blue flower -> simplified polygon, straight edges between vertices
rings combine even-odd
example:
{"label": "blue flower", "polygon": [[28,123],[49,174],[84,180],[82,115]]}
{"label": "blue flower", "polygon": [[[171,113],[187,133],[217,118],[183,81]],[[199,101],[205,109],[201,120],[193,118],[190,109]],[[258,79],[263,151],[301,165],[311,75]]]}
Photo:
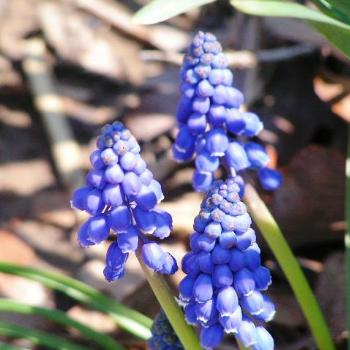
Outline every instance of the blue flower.
{"label": "blue flower", "polygon": [[182,269],[186,275],[179,285],[179,296],[180,304],[184,307],[185,317],[188,323],[200,327],[200,342],[204,349],[213,349],[219,345],[225,333],[234,334],[245,347],[253,346],[253,350],[273,350],[273,339],[261,323],[271,321],[275,313],[275,308],[272,302],[264,293],[271,282],[271,274],[266,267],[261,266],[260,250],[257,244],[254,230],[250,227],[251,220],[246,207],[239,197],[240,187],[232,177],[225,181],[215,181],[203,200],[200,213],[195,219],[194,227],[195,231],[191,236],[190,241],[191,251],[184,256],[182,263]]}
{"label": "blue flower", "polygon": [[[88,212],[91,216],[80,228],[78,234],[78,240],[81,246],[86,247],[103,242],[110,238],[116,237],[110,245],[106,255],[106,266],[104,270],[105,278],[109,281],[121,278],[124,274],[125,266],[129,253],[135,252],[139,248],[145,264],[157,272],[165,274],[172,274],[176,272],[177,266],[175,259],[168,253],[164,252],[158,244],[151,240],[152,237],[163,239],[169,236],[172,229],[172,219],[169,213],[157,208],[157,204],[164,198],[160,184],[156,181],[140,154],[140,147],[128,129],[120,122],[116,122],[111,125],[105,125],[97,141],[97,149],[91,153],[90,158],[92,168],[88,173],[86,179],[87,185],[74,191],[70,204],[77,209]],[[186,144],[181,144],[182,147],[190,147]]]}
{"label": "blue flower", "polygon": [[196,170],[193,175],[193,186],[197,191],[204,192],[208,190],[215,179],[215,172],[221,165],[234,176],[247,170],[259,171],[259,179],[263,188],[269,191],[274,190],[281,185],[281,177],[279,173],[266,167],[269,161],[268,154],[263,146],[249,140],[259,134],[263,128],[263,124],[256,114],[248,112],[242,112],[240,108],[244,101],[244,97],[240,91],[232,86],[233,80],[233,74],[228,68],[228,63],[220,44],[212,34],[199,32],[194,38],[184,59],[180,74],[181,81],[180,85],[181,97],[178,104],[177,113],[177,118],[179,129],[173,148],[174,159],[180,162],[188,161],[194,158]]}
{"label": "blue flower", "polygon": [[184,350],[182,345],[174,331],[165,314],[162,309],[155,318],[151,328],[152,336],[147,343],[149,350]]}

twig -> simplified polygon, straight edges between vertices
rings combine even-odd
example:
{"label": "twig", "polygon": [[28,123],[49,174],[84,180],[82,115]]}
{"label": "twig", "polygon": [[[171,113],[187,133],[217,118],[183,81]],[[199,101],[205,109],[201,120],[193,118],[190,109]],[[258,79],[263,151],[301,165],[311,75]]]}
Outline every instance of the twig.
{"label": "twig", "polygon": [[143,42],[150,43],[149,34],[149,28],[137,25],[132,22],[132,16],[124,6],[116,2],[108,2],[104,0],[68,0],[76,5],[76,6],[89,12],[109,23],[123,32]]}
{"label": "twig", "polygon": [[23,69],[28,79],[33,96],[35,105],[40,113],[49,138],[51,151],[56,169],[64,184],[71,189],[83,183],[83,174],[81,170],[81,155],[79,147],[75,141],[69,123],[64,115],[63,104],[60,97],[57,95],[53,78],[50,68],[46,61],[46,48],[42,39],[38,38],[28,39],[25,45],[25,57],[23,63]]}
{"label": "twig", "polygon": [[[308,44],[299,44],[294,46],[264,50],[260,50],[255,53],[249,50],[233,51],[232,50],[225,52],[230,66],[237,69],[248,69],[256,67],[258,63],[268,63],[291,60],[292,59],[309,54],[315,51],[316,47]],[[141,58],[146,61],[157,61],[164,62],[180,66],[182,63],[183,54],[174,52],[167,52],[156,50],[142,50],[140,54]]]}
{"label": "twig", "polygon": [[[121,32],[136,39],[141,42],[161,50],[170,51],[177,51],[186,45],[188,38],[187,34],[183,31],[174,27],[161,24],[150,27],[137,25],[133,22],[132,14],[129,9],[119,2],[115,2],[104,0],[65,0],[70,2],[79,8],[89,12],[112,26]],[[168,38],[163,38],[169,34],[171,35],[170,42]]]}

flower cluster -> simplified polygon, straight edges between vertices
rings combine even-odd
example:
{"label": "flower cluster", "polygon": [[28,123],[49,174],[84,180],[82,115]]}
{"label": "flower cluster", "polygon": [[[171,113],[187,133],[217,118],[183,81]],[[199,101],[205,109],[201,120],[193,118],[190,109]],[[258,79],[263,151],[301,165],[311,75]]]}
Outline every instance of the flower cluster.
{"label": "flower cluster", "polygon": [[209,189],[215,177],[214,174],[220,165],[224,165],[230,172],[232,176],[246,169],[257,170],[259,179],[264,189],[273,190],[280,186],[281,180],[281,175],[273,169],[267,168],[269,160],[268,154],[263,146],[250,140],[263,129],[263,125],[257,114],[239,111],[244,99],[242,93],[232,86],[233,80],[232,72],[228,68],[228,62],[220,44],[212,34],[199,32],[194,38],[185,57],[181,72],[181,97],[178,105],[177,116],[179,130],[173,148],[174,158],[179,161],[188,161],[195,155],[195,170],[193,178],[193,185],[196,190],[205,192]]}
{"label": "flower cluster", "polygon": [[156,271],[165,274],[173,274],[177,269],[176,261],[171,254],[164,252],[158,244],[149,238],[153,237],[163,239],[169,236],[172,228],[172,217],[165,211],[156,208],[157,204],[163,199],[163,195],[160,183],[153,179],[153,175],[140,155],[140,146],[127,128],[121,122],[116,122],[111,125],[106,125],[97,140],[97,149],[93,151],[90,157],[92,168],[88,173],[86,178],[87,186],[75,190],[71,203],[73,207],[88,212],[91,217],[79,228],[78,239],[81,246],[86,247],[100,243],[112,237],[111,232],[115,234],[107,252],[104,273],[106,280],[111,281],[122,278],[129,253],[134,252],[139,246],[145,264]]}
{"label": "flower cluster", "polygon": [[179,298],[184,307],[185,315],[188,324],[200,326],[200,337],[201,345],[206,349],[212,349],[219,345],[222,340],[224,333],[233,333],[242,344],[255,350],[272,350],[275,345],[271,336],[260,324],[271,320],[276,312],[271,300],[263,293],[271,283],[271,276],[269,270],[261,265],[260,250],[256,242],[255,232],[251,227],[251,219],[244,204],[240,199],[239,193],[240,188],[232,177],[226,181],[215,181],[201,204],[201,210],[194,222],[194,228],[195,232],[191,235],[190,242],[191,251],[184,256],[182,263],[182,268],[186,275],[179,285],[180,294]]}
{"label": "flower cluster", "polygon": [[152,336],[148,341],[148,346],[150,350],[183,350],[183,347],[167,318],[163,310],[161,310],[154,320],[151,330]]}

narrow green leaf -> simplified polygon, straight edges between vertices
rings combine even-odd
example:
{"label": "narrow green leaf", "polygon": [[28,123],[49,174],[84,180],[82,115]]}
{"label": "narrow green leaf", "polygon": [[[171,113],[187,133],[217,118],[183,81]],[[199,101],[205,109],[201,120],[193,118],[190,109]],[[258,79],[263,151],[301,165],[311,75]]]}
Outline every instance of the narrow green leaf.
{"label": "narrow green leaf", "polygon": [[64,350],[89,350],[85,346],[77,345],[69,341],[57,336],[50,335],[45,332],[32,329],[12,324],[4,321],[0,321],[0,335],[13,338],[24,338],[30,340],[33,344],[40,345],[44,346],[51,349]]}
{"label": "narrow green leaf", "polygon": [[350,19],[350,2],[347,0],[327,0],[327,1],[331,6],[331,8],[334,8],[343,13]]}
{"label": "narrow green leaf", "polygon": [[337,0],[312,0],[312,1],[322,12],[349,25],[350,23],[350,9],[349,5],[344,6],[344,9],[347,10],[346,6],[348,6],[348,9],[349,13],[343,11],[343,9],[338,5],[339,1]]}
{"label": "narrow green leaf", "polygon": [[170,18],[178,15],[188,11],[194,8],[199,7],[204,5],[216,1],[214,0],[153,0],[142,8],[135,14],[133,18],[136,24],[152,24],[164,21]]}
{"label": "narrow green leaf", "polygon": [[24,350],[26,349],[22,347],[18,347],[13,345],[7,344],[3,344],[5,343],[0,342],[0,349],[3,350]]}
{"label": "narrow green leaf", "polygon": [[250,15],[277,17],[291,17],[306,20],[332,43],[337,48],[350,58],[350,26],[323,13],[300,4],[287,1],[275,0],[231,0],[231,4],[239,10]]}
{"label": "narrow green leaf", "polygon": [[260,230],[266,242],[267,242],[281,267],[289,283],[306,318],[317,345],[317,349],[322,350],[335,350],[335,346],[332,340],[329,329],[326,323],[319,305],[313,292],[290,247],[277,223],[270,212],[253,187],[247,183],[245,190],[244,200],[254,221]]}
{"label": "narrow green leaf", "polygon": [[[37,315],[45,318],[67,327],[71,327],[76,329],[83,335],[91,339],[95,343],[99,345],[103,348],[109,350],[126,350],[120,344],[115,341],[110,337],[101,333],[97,332],[91,328],[75,320],[67,315],[66,313],[59,310],[51,309],[35,306],[30,305],[18,302],[18,301],[0,298],[0,312],[7,312],[24,314],[29,315]],[[1,350],[1,344],[0,347]]]}
{"label": "narrow green leaf", "polygon": [[0,272],[17,275],[34,280],[43,284],[50,288],[58,290],[76,300],[80,302],[110,315],[117,325],[143,340],[147,340],[151,335],[150,328],[152,324],[152,320],[138,312],[125,306],[120,304],[84,283],[64,275],[32,268],[20,266],[4,262],[0,262]]}

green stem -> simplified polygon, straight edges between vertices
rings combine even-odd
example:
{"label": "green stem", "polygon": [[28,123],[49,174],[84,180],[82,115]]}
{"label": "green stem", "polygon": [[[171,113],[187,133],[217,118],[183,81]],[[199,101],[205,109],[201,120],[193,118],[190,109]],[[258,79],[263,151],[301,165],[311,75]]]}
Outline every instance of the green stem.
{"label": "green stem", "polygon": [[193,328],[186,323],[184,316],[163,276],[149,269],[143,262],[142,258],[138,252],[136,255],[148,281],[158,301],[165,313],[169,321],[182,344],[185,350],[200,350],[201,348],[196,334]]}
{"label": "green stem", "polygon": [[0,311],[5,312],[18,313],[30,315],[37,315],[45,318],[67,327],[71,327],[76,329],[82,334],[88,338],[105,349],[112,350],[125,350],[125,348],[108,336],[101,333],[97,332],[91,328],[75,320],[68,316],[63,312],[58,310],[29,305],[25,304],[12,300],[4,299],[0,298]]}
{"label": "green stem", "polygon": [[[348,127],[348,144],[347,148],[346,171],[346,204],[345,208],[346,212],[345,217],[346,215],[346,222],[347,226],[345,236],[345,259],[346,269],[345,267],[346,275],[346,315],[347,327],[348,333],[350,330],[350,124]],[[347,348],[350,350],[350,340],[348,340],[348,344]]]}
{"label": "green stem", "polygon": [[51,349],[64,350],[88,350],[86,347],[75,344],[60,337],[56,336],[50,335],[44,332],[20,326],[9,323],[4,321],[0,321],[0,335],[8,337],[20,338],[24,338],[30,340],[34,344],[42,345],[47,347]]}
{"label": "green stem", "polygon": [[244,200],[248,207],[253,219],[259,228],[275,256],[286,276],[294,292],[304,314],[309,324],[311,331],[320,350],[336,350],[328,328],[316,299],[297,261],[283,235],[277,223],[268,209],[257,193],[251,185],[247,184],[246,186]]}
{"label": "green stem", "polygon": [[117,325],[143,340],[147,340],[151,335],[150,329],[152,320],[138,312],[120,304],[89,286],[84,283],[64,275],[59,274],[3,262],[0,262],[0,272],[17,275],[34,280],[48,287],[59,291],[80,302],[110,315]]}

